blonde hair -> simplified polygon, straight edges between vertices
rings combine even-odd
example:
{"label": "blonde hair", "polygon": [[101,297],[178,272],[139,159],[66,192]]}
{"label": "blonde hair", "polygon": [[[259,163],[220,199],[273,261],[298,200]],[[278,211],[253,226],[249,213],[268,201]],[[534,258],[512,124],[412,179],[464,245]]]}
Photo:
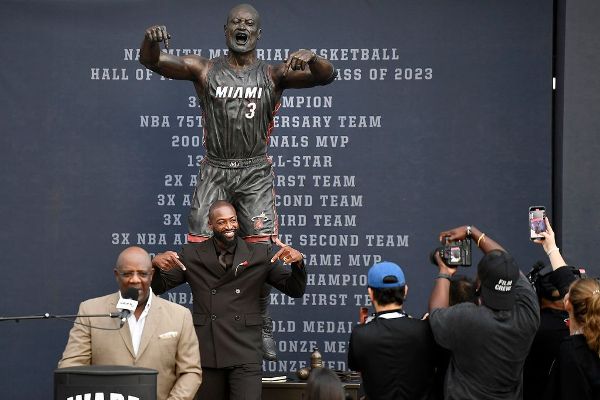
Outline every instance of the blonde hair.
{"label": "blonde hair", "polygon": [[587,278],[576,280],[571,286],[569,292],[569,300],[573,308],[573,315],[578,324],[582,327],[582,332],[590,349],[600,356],[600,282],[595,279]]}

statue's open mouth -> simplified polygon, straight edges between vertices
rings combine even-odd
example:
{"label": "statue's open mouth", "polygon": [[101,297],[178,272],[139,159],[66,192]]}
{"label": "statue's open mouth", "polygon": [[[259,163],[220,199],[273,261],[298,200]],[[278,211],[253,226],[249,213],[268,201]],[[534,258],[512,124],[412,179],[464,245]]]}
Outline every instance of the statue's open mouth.
{"label": "statue's open mouth", "polygon": [[236,44],[240,45],[244,45],[247,43],[248,39],[248,34],[243,32],[236,32],[235,37]]}

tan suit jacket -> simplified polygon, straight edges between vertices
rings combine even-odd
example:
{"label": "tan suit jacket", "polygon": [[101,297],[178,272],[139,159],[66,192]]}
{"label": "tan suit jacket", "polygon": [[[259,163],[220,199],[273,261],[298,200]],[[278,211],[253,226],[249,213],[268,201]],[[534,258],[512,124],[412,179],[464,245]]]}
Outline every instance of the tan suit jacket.
{"label": "tan suit jacket", "polygon": [[[120,320],[116,318],[93,318],[79,317],[78,321],[85,325],[75,324],[71,330],[68,342],[58,366],[60,368],[87,365],[123,365],[150,368],[158,371],[157,386],[157,400],[192,400],[201,382],[201,375],[199,347],[190,312],[187,308],[154,296],[145,323],[137,356],[134,353],[130,331],[127,322],[121,329],[115,330],[94,329],[84,325],[106,328],[118,329]],[[103,314],[115,312],[119,296],[118,292],[107,296],[91,299],[81,303],[78,315]]]}

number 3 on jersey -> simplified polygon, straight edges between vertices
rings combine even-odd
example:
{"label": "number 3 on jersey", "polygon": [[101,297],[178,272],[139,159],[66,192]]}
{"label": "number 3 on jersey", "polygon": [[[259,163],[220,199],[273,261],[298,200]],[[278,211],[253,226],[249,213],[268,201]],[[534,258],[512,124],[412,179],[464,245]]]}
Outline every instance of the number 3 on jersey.
{"label": "number 3 on jersey", "polygon": [[250,102],[247,106],[249,110],[249,112],[244,114],[247,119],[252,119],[255,114],[256,107],[256,103],[254,102]]}

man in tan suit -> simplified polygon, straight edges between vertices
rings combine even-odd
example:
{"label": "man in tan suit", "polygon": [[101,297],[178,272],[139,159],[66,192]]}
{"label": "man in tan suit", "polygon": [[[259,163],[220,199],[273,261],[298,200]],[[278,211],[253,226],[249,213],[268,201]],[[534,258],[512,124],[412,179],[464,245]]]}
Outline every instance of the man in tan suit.
{"label": "man in tan suit", "polygon": [[[82,315],[114,313],[121,294],[132,288],[137,289],[139,294],[137,307],[120,330],[118,319],[80,317],[71,330],[68,342],[58,366],[60,368],[85,365],[124,365],[150,368],[158,371],[157,388],[157,400],[192,400],[201,382],[201,375],[199,347],[190,312],[186,307],[164,300],[153,294],[150,285],[153,273],[150,257],[146,251],[138,247],[131,247],[126,249],[119,255],[114,272],[119,288],[119,292],[109,295],[84,301],[80,306],[78,314]],[[103,329],[89,328],[95,326]]]}

